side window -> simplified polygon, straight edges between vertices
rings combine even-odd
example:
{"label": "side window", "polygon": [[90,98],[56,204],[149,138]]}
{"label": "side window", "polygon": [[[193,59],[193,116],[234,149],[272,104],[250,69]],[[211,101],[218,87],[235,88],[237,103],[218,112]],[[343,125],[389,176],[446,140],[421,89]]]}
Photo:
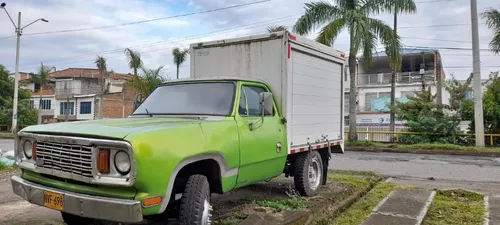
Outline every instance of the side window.
{"label": "side window", "polygon": [[260,94],[261,93],[266,91],[265,89],[261,87],[249,86],[243,86],[241,95],[240,100],[239,112],[240,116],[258,117],[261,116]]}

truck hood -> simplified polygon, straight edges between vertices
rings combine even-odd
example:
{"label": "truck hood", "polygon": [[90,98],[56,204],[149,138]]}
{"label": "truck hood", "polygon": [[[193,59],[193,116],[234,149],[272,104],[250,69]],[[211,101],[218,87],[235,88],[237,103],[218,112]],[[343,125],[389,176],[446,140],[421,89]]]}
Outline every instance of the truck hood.
{"label": "truck hood", "polygon": [[146,118],[136,118],[114,119],[109,119],[73,122],[48,124],[31,126],[27,127],[19,132],[23,132],[72,136],[93,137],[98,138],[123,139],[129,134],[143,130],[150,130],[170,128],[179,126],[183,126],[196,123],[214,122],[214,119],[206,120],[208,119],[182,118],[152,118],[148,117]]}

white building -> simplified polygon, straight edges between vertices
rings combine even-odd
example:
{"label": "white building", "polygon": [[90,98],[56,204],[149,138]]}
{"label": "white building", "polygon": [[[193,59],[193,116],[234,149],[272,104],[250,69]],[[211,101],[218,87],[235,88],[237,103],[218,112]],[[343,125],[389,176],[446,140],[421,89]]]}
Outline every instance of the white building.
{"label": "white building", "polygon": [[[376,52],[373,57],[373,62],[371,66],[367,66],[363,65],[363,61],[359,58],[356,70],[357,92],[357,124],[362,127],[365,126],[388,126],[390,115],[389,111],[391,92],[391,82],[392,70],[389,65],[389,59],[384,52]],[[426,88],[430,88],[432,93],[437,95],[437,101],[446,104],[448,103],[449,95],[444,89],[443,85],[445,78],[445,74],[443,68],[439,51],[426,49],[402,49],[402,64],[401,71],[397,75],[395,96],[397,101],[408,101],[408,97],[413,96],[418,92],[422,90],[422,81],[424,81]],[[348,115],[349,102],[348,98],[349,94],[349,71],[347,67],[344,79],[345,85],[345,114]],[[396,121],[396,126],[400,127],[404,126],[401,121]]]}

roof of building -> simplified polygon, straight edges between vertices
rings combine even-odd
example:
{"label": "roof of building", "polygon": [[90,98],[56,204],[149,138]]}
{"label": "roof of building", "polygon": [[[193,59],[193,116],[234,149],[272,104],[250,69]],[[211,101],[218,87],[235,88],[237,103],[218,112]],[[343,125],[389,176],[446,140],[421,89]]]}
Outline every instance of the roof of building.
{"label": "roof of building", "polygon": [[[90,68],[68,68],[66,69],[57,71],[50,74],[50,78],[99,78],[99,71],[98,69]],[[113,72],[108,74],[110,78],[115,79],[123,79],[121,80],[130,79],[131,77],[131,73],[127,74],[117,73]]]}
{"label": "roof of building", "polygon": [[[425,48],[401,48],[401,53],[402,55],[411,54],[419,54],[423,52],[428,53],[433,53],[438,50],[437,49]],[[374,53],[373,54],[374,57],[379,56],[379,57],[383,56],[387,56],[385,50],[381,50],[383,51],[378,51]]]}

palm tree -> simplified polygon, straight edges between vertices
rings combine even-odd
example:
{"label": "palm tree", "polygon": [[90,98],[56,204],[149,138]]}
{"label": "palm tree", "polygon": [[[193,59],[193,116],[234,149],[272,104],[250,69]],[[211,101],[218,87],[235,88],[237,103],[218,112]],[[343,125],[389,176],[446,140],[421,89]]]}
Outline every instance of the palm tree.
{"label": "palm tree", "polygon": [[348,61],[350,77],[349,114],[349,140],[357,140],[356,125],[356,98],[357,94],[356,87],[356,55],[360,49],[363,53],[363,60],[366,66],[371,65],[372,53],[379,39],[389,49],[396,49],[391,46],[395,43],[399,43],[399,39],[394,33],[390,26],[381,20],[369,17],[369,15],[373,15],[387,10],[385,7],[391,2],[388,0],[366,0],[362,1],[356,0],[335,0],[335,5],[325,2],[305,3],[306,13],[300,17],[294,26],[294,30],[300,34],[307,34],[315,30],[321,26],[323,27],[316,39],[317,42],[330,46],[344,28],[348,30],[350,37],[350,42],[349,57]]}
{"label": "palm tree", "polygon": [[269,26],[267,29],[268,32],[270,33],[282,31],[288,31],[288,28],[286,26],[280,25],[278,26]]}
{"label": "palm tree", "polygon": [[106,60],[105,58],[101,56],[97,56],[97,57],[94,63],[99,71],[99,82],[100,86],[99,97],[100,98],[99,102],[98,119],[102,119],[103,117],[103,100],[105,85],[105,77],[107,77],[107,67]]}
{"label": "palm tree", "polygon": [[38,118],[38,124],[42,123],[41,115],[42,105],[43,88],[47,86],[49,84],[50,80],[49,75],[51,71],[52,70],[56,68],[47,66],[42,63],[41,63],[39,68],[38,69],[37,74],[33,74],[33,75],[32,79],[34,83],[40,84],[39,95]]}
{"label": "palm tree", "polygon": [[[399,49],[399,44],[397,41],[391,46],[395,48],[391,51],[387,51],[390,53],[392,52],[393,54],[388,55],[390,58],[390,66],[392,70],[391,83],[391,91],[390,114],[390,128],[391,132],[395,132],[395,113],[394,109],[395,105],[395,93],[397,72],[401,69],[402,59]],[[394,25],[393,29],[394,33],[394,36],[397,36],[397,23],[398,17],[397,17],[399,13],[415,13],[417,9],[415,2],[412,0],[390,0],[388,6],[387,4],[386,9],[394,14]]]}
{"label": "palm tree", "polygon": [[481,15],[483,19],[486,19],[486,23],[488,27],[489,28],[493,30],[493,37],[489,45],[490,45],[491,52],[492,51],[496,54],[500,54],[500,11],[497,10],[493,8],[491,8],[482,13]]}
{"label": "palm tree", "polygon": [[[133,70],[133,75],[132,79],[127,81],[126,86],[132,86],[127,83],[131,82],[138,82],[139,79],[138,74],[138,70],[143,67],[143,63],[139,52],[134,51],[126,47],[125,52],[125,53],[127,57],[128,63],[129,68]],[[142,100],[138,93],[136,93],[134,103],[134,109],[137,108],[139,102],[143,101]]]}
{"label": "palm tree", "polygon": [[187,57],[188,51],[187,49],[181,50],[178,48],[174,48],[172,51],[173,59],[175,65],[176,63],[177,71],[177,79],[179,79],[179,69],[180,65],[184,63]]}
{"label": "palm tree", "polygon": [[161,74],[162,69],[163,71],[164,66],[159,66],[158,68],[154,69],[147,69],[143,67],[140,69],[142,70],[142,74],[136,79],[129,81],[127,85],[131,87],[136,93],[140,95],[143,99],[149,96],[156,88],[159,85],[167,80]]}

